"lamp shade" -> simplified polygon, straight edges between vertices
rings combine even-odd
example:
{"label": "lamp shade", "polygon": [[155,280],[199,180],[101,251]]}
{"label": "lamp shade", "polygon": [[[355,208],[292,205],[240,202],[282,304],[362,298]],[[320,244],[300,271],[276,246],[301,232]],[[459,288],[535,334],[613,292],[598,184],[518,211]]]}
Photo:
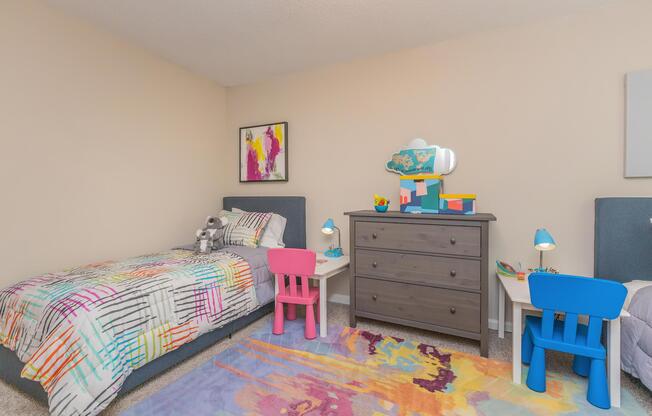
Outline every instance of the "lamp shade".
{"label": "lamp shade", "polygon": [[536,250],[543,251],[547,251],[552,250],[556,248],[556,244],[553,238],[549,232],[545,228],[541,228],[536,230],[534,241],[534,245]]}
{"label": "lamp shade", "polygon": [[332,218],[330,218],[326,220],[326,221],[323,225],[321,230],[323,234],[329,235],[333,234],[335,227],[335,226],[334,222]]}

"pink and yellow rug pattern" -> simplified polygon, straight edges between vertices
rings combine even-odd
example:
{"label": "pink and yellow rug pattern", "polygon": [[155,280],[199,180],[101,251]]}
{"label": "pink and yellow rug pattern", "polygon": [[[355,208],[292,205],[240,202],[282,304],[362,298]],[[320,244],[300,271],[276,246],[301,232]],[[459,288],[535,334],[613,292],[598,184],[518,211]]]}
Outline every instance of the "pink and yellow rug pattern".
{"label": "pink and yellow rug pattern", "polygon": [[548,391],[543,394],[532,392],[524,385],[514,385],[511,381],[511,363],[482,358],[472,354],[440,349],[433,346],[360,330],[333,327],[328,338],[310,341],[303,339],[303,326],[297,322],[288,322],[284,336],[270,335],[271,326],[252,335],[124,413],[128,416],[158,414],[297,416],[335,415],[406,416],[429,415],[531,415],[535,416],[608,414],[613,415],[644,415],[644,411],[631,395],[624,391],[622,408],[603,412],[586,402],[586,379],[548,373]]}

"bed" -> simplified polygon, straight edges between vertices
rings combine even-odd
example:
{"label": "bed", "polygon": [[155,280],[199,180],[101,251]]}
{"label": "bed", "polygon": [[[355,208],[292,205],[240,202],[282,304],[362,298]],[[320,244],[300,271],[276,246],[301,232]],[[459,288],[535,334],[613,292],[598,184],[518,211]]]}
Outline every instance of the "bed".
{"label": "bed", "polygon": [[[145,382],[272,311],[273,303],[273,279],[266,266],[266,248],[228,247],[210,255],[198,256],[181,246],[165,252],[131,258],[118,262],[107,262],[90,265],[64,272],[47,274],[0,291],[0,312],[8,329],[0,333],[3,343],[11,348],[0,346],[0,378],[43,403],[48,404],[47,388],[51,395],[50,409],[52,414],[70,414],[70,406],[80,408],[75,414],[97,414],[115,398],[126,394]],[[275,212],[287,218],[283,241],[286,247],[305,248],[305,197],[224,197],[223,209],[239,208],[246,211]],[[65,302],[57,302],[55,310],[51,303],[41,309],[53,312],[39,314],[38,320],[31,318],[23,300],[11,304],[6,300],[20,298],[10,291],[19,289],[23,293],[37,294],[43,290],[66,291]],[[169,328],[164,322],[141,334],[135,343],[129,331],[140,327],[132,324],[128,310],[139,311],[134,320],[146,315],[150,321],[174,312],[174,318],[185,324]],[[141,282],[136,296],[122,296],[123,282]],[[52,319],[65,319],[75,319],[75,326],[51,324]],[[49,329],[43,342],[32,342],[46,325]],[[9,322],[20,322],[22,331],[12,331]],[[108,327],[111,331],[111,342],[101,342]],[[212,274],[202,280],[202,270],[210,270]],[[120,297],[119,302],[104,302],[112,296]],[[213,279],[217,275],[221,279],[217,290]],[[179,307],[180,303],[187,300],[189,307]],[[91,306],[97,296],[98,307]],[[112,382],[104,387],[108,376]],[[126,372],[123,367],[136,368]],[[131,279],[135,274],[143,279]],[[154,344],[147,337],[156,338]],[[201,280],[201,291],[196,289]],[[50,371],[56,367],[63,371]],[[111,303],[111,309],[103,306]]]}
{"label": "bed", "polygon": [[624,308],[629,312],[630,316],[622,318],[621,339],[621,366],[624,371],[637,378],[650,389],[652,389],[652,198],[620,198],[598,198],[595,202],[595,240],[594,273],[596,277],[623,282],[628,289],[628,293]]}

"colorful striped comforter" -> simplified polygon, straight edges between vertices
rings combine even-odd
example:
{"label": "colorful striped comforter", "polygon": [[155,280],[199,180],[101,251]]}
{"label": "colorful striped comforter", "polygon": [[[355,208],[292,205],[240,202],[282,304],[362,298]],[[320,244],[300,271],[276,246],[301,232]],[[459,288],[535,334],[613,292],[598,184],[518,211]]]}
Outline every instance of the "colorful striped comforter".
{"label": "colorful striped comforter", "polygon": [[21,376],[39,382],[48,393],[50,412],[54,415],[95,415],[106,407],[116,395],[128,375],[134,370],[200,336],[256,309],[258,305],[249,264],[238,255],[226,252],[217,252],[207,255],[196,255],[191,251],[175,250],[129,259],[118,262],[106,262],[36,277],[0,291],[0,344],[16,352],[19,359],[26,363]]}

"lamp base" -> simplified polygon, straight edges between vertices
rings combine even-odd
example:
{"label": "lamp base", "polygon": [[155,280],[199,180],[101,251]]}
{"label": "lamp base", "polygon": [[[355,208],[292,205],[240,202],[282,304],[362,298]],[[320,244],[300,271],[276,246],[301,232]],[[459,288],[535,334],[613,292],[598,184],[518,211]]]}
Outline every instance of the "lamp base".
{"label": "lamp base", "polygon": [[335,258],[340,257],[344,254],[343,253],[342,248],[338,248],[340,247],[336,248],[335,248],[327,250],[324,254],[327,257]]}

